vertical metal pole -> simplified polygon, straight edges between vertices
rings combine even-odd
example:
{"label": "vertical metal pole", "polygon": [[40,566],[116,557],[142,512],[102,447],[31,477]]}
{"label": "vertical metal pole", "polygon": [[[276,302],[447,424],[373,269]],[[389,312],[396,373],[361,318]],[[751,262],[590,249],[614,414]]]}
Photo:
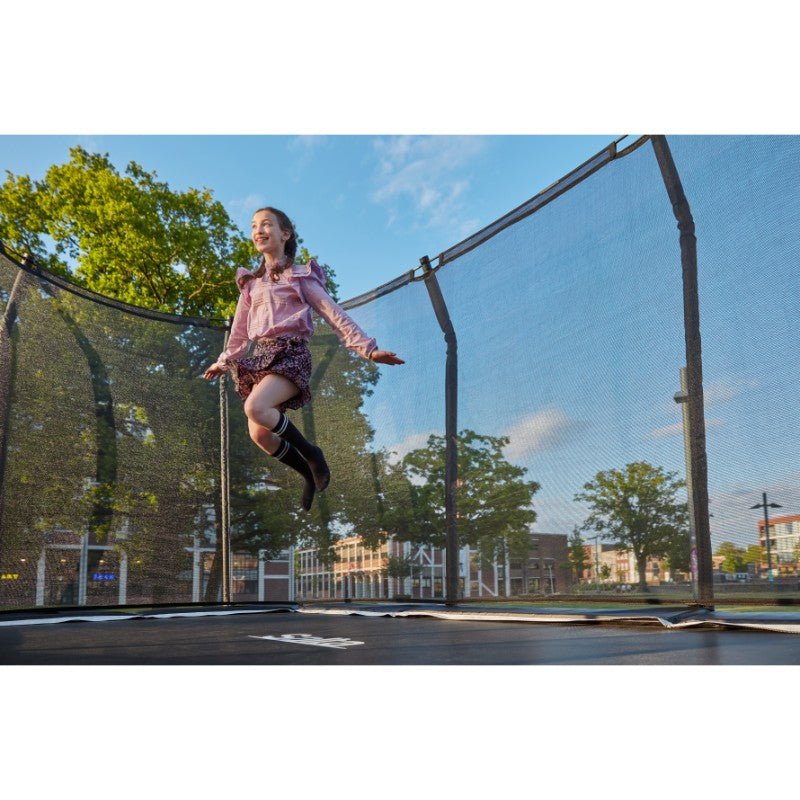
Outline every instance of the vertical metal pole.
{"label": "vertical metal pole", "polygon": [[35,601],[36,607],[45,605],[45,589],[46,567],[46,555],[47,547],[44,545],[37,563],[37,579]]}
{"label": "vertical metal pole", "polygon": [[436,275],[432,269],[427,255],[420,259],[424,272],[424,280],[438,321],[443,332],[447,346],[445,374],[445,414],[446,440],[445,463],[445,507],[446,529],[446,584],[445,601],[449,606],[457,603],[459,591],[459,540],[457,526],[458,454],[457,413],[457,388],[458,370],[456,334],[449,315]]}
{"label": "vertical metal pole", "polygon": [[[231,601],[231,554],[229,502],[230,498],[229,483],[230,474],[228,457],[229,451],[228,426],[228,407],[226,386],[227,382],[227,373],[222,373],[219,382],[220,443],[220,462],[221,522],[222,586],[222,602],[228,605]],[[223,348],[227,347],[231,322],[228,318]]]}
{"label": "vertical metal pole", "polygon": [[[265,550],[259,549],[257,556],[257,600],[262,603],[265,599]],[[287,599],[291,600],[291,592],[287,588]],[[289,575],[289,581],[291,581],[291,575]]]}
{"label": "vertical metal pole", "polygon": [[689,393],[687,371],[683,366],[679,371],[681,392],[675,396],[675,401],[681,404],[686,470],[687,501],[691,550],[692,555],[690,568],[692,579],[692,597],[697,601],[699,597],[698,590],[697,551],[697,541],[695,525],[693,487],[691,455],[691,421],[689,416],[688,403]]}
{"label": "vertical metal pole", "polygon": [[670,149],[664,136],[653,136],[651,140],[655,154],[678,225],[682,271],[687,385],[687,403],[690,434],[690,459],[692,482],[692,506],[697,547],[699,604],[713,608],[713,569],[708,502],[708,479],[704,407],[696,242],[694,222]]}
{"label": "vertical metal pole", "polygon": [[88,560],[88,550],[89,534],[85,532],[82,536],[79,558],[78,583],[78,606],[84,606],[87,604]]}
{"label": "vertical metal pole", "polygon": [[774,582],[773,576],[772,565],[771,548],[769,526],[769,521],[767,496],[765,491],[762,495],[763,501],[765,533],[767,547],[768,565],[768,580],[770,583]]}
{"label": "vertical metal pole", "polygon": [[118,603],[124,606],[127,602],[128,559],[127,553],[123,551],[120,556],[119,569]]}

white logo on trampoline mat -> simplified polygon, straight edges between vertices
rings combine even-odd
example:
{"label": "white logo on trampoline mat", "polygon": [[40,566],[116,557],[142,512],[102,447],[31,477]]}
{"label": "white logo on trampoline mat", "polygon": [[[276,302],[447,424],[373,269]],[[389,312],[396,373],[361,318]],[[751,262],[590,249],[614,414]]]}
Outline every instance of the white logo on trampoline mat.
{"label": "white logo on trampoline mat", "polygon": [[256,636],[252,635],[247,638],[277,641],[281,642],[337,649],[345,649],[352,646],[365,644],[364,642],[356,641],[341,637],[324,638],[310,634],[285,634],[281,636]]}

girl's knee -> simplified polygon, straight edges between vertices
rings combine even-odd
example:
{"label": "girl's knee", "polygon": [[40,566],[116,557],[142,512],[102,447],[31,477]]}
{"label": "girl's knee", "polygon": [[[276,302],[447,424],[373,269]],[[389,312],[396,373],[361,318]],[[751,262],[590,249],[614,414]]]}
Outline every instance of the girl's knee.
{"label": "girl's knee", "polygon": [[273,445],[273,434],[266,428],[260,425],[251,422],[248,426],[248,432],[252,441],[263,449],[267,450],[269,453],[272,443]]}
{"label": "girl's knee", "polygon": [[245,401],[243,407],[244,412],[249,422],[254,422],[254,405],[252,401],[252,394]]}
{"label": "girl's knee", "polygon": [[250,426],[249,431],[250,438],[254,443],[263,447],[268,444],[268,431],[264,428],[254,426]]}
{"label": "girl's knee", "polygon": [[260,404],[252,399],[252,395],[244,402],[244,412],[249,421],[258,425],[270,428],[274,427],[278,423],[279,417],[279,410],[268,405]]}

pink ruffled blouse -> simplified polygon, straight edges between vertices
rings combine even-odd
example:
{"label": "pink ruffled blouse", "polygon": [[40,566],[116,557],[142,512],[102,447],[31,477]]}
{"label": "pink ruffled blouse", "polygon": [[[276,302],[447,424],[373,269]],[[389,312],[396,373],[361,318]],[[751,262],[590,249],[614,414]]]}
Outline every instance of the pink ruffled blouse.
{"label": "pink ruffled blouse", "polygon": [[312,308],[333,328],[345,347],[367,359],[377,347],[376,340],[368,337],[364,332],[330,296],[325,287],[325,273],[313,258],[307,265],[296,264],[284,271],[277,282],[270,278],[268,271],[262,276],[243,282],[243,277],[252,274],[242,268],[237,269],[236,279],[240,293],[226,350],[219,356],[215,367],[226,369],[226,361],[239,359],[246,354],[251,341],[281,336],[298,337],[308,340],[313,334]]}

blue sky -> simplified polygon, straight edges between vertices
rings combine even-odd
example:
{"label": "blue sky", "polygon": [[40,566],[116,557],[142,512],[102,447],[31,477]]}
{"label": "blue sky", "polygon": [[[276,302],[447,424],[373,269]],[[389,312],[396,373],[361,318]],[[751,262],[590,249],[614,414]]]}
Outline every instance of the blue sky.
{"label": "blue sky", "polygon": [[64,135],[0,136],[0,169],[41,179],[49,165],[69,160],[69,148],[78,145],[92,152],[107,153],[120,172],[134,160],[177,189],[209,187],[241,230],[248,233],[253,210],[267,204],[284,209],[294,220],[307,247],[335,269],[342,299],[356,296],[418,266],[420,256],[438,254],[542,190],[618,137],[613,131],[606,135],[465,135],[443,136],[418,135],[186,136]]}

